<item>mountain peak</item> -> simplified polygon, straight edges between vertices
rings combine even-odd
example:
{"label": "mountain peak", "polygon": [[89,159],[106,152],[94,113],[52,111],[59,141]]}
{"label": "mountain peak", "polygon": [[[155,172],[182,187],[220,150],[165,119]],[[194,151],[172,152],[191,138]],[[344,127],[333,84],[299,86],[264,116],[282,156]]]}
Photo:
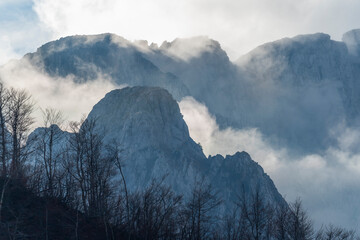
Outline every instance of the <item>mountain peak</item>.
{"label": "mountain peak", "polygon": [[177,38],[171,42],[164,41],[160,46],[160,50],[163,50],[171,56],[186,61],[198,56],[205,52],[212,52],[221,50],[220,43],[206,36],[196,36],[198,37],[186,38]]}
{"label": "mountain peak", "polygon": [[[268,52],[277,52],[280,50],[289,50],[289,48],[298,48],[302,45],[302,48],[307,47],[307,48],[311,47],[315,48],[319,46],[320,43],[329,42],[331,41],[330,35],[322,33],[316,33],[314,34],[310,34],[298,35],[294,37],[290,38],[285,38],[271,42],[261,45],[253,50],[248,54],[247,55],[254,55],[262,54]],[[242,58],[244,57],[240,57],[240,59]]]}
{"label": "mountain peak", "polygon": [[85,45],[89,45],[94,44],[98,42],[110,43],[114,43],[124,47],[130,45],[130,41],[129,41],[122,37],[112,33],[102,33],[104,34],[86,35],[75,35],[71,36],[63,37],[57,40],[49,42],[43,45],[37,49],[37,52],[47,55],[62,51],[67,48],[73,48],[79,46],[84,47]]}
{"label": "mountain peak", "polygon": [[[93,108],[88,118],[97,118],[104,126],[106,130],[110,125],[112,130],[107,130],[107,134],[108,138],[118,138],[120,134],[124,140],[136,142],[144,147],[151,145],[154,147],[165,146],[177,147],[190,139],[188,129],[182,117],[177,103],[167,90],[157,87],[128,87],[111,91],[97,104]],[[172,139],[171,143],[167,139]]]}
{"label": "mountain peak", "polygon": [[[219,191],[219,195],[224,201],[224,208],[231,209],[233,203],[242,187],[246,186],[245,190],[250,193],[259,188],[267,200],[275,204],[280,204],[284,201],[269,177],[265,175],[263,169],[245,152],[239,152],[232,156],[223,157],[219,155],[212,157],[206,158],[200,146],[191,139],[189,132],[178,105],[167,90],[156,87],[148,87],[138,86],[114,90],[110,92],[94,106],[86,121],[96,119],[96,131],[102,135],[104,145],[115,145],[121,149],[121,157],[124,167],[123,171],[128,188],[132,191],[141,190],[154,179],[163,179],[163,183],[171,187],[176,193],[181,194],[186,198],[191,196],[192,188],[198,179],[202,179],[213,186],[215,191]],[[69,133],[63,133],[61,142],[66,144]],[[46,129],[42,128],[34,132],[40,132]]]}
{"label": "mountain peak", "polygon": [[[191,193],[191,187],[195,179],[202,176],[221,190],[224,198],[229,205],[235,198],[246,176],[250,177],[246,182],[249,189],[254,189],[255,184],[262,181],[264,190],[269,191],[267,198],[278,203],[282,202],[280,195],[271,181],[264,173],[261,167],[253,161],[247,153],[239,152],[232,156],[219,156],[206,158],[200,146],[191,139],[187,126],[180,112],[178,104],[166,90],[156,87],[128,87],[111,91],[97,104],[96,104],[87,119],[97,119],[97,127],[101,131],[105,128],[104,143],[116,143],[124,150],[123,157],[125,166],[124,173],[131,188],[136,189],[150,182],[152,178],[159,178],[166,176],[166,184],[173,187],[175,191],[182,193],[186,196]],[[231,187],[217,183],[217,179],[225,179]]]}
{"label": "mountain peak", "polygon": [[298,35],[292,38],[293,41],[300,42],[310,42],[325,41],[329,41],[331,39],[330,35],[323,33],[316,33],[312,34],[308,34]]}
{"label": "mountain peak", "polygon": [[352,39],[357,41],[358,43],[360,40],[360,29],[354,29],[352,30],[351,30],[343,34],[342,40],[345,42],[348,40]]}
{"label": "mountain peak", "polygon": [[352,30],[347,32],[343,35],[342,40],[346,45],[348,49],[350,54],[356,55],[360,55],[360,29],[354,29]]}

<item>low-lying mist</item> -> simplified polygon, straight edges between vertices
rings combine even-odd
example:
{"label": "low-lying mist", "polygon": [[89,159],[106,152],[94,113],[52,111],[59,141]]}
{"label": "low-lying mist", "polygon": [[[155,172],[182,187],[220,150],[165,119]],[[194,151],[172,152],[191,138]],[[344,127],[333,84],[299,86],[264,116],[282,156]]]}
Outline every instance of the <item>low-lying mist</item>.
{"label": "low-lying mist", "polygon": [[182,100],[179,104],[190,132],[191,137],[202,145],[205,154],[233,154],[237,151],[245,151],[249,153],[255,162],[259,162],[275,183],[279,191],[287,201],[293,201],[299,196],[303,201],[315,223],[319,227],[323,224],[331,223],[342,226],[357,228],[358,224],[359,209],[357,200],[360,196],[360,154],[355,150],[360,143],[360,130],[349,128],[342,123],[331,131],[337,143],[320,154],[292,154],[287,149],[275,147],[272,143],[272,139],[265,137],[257,128],[241,129],[228,128],[221,130],[217,124],[215,118],[209,112],[206,106],[189,97]]}
{"label": "low-lying mist", "polygon": [[35,106],[35,115],[36,121],[35,128],[43,123],[42,122],[41,109],[50,108],[54,108],[59,110],[64,113],[65,118],[70,121],[79,121],[81,117],[85,114],[87,115],[95,104],[108,92],[113,89],[122,87],[113,84],[111,80],[104,75],[98,74],[97,79],[90,81],[85,84],[79,84],[74,82],[74,76],[69,76],[65,78],[57,77],[51,77],[40,69],[36,68],[23,59],[20,63],[17,60],[0,67],[0,80],[8,87],[12,87],[20,89],[26,89],[32,96]]}

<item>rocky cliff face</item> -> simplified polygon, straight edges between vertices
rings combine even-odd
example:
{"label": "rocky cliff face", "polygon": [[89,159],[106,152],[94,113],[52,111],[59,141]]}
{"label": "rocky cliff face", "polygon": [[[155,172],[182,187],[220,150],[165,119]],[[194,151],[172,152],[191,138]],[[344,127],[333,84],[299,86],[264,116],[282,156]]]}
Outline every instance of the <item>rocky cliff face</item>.
{"label": "rocky cliff face", "polygon": [[263,195],[266,202],[284,203],[284,201],[280,194],[274,194],[276,187],[268,175],[264,171],[260,165],[253,161],[248,153],[244,152],[238,152],[233,155],[228,155],[224,157],[220,155],[213,156],[209,156],[208,160],[210,164],[210,174],[213,186],[217,189],[221,189],[221,193],[224,199],[229,202],[229,201],[236,202],[239,196],[241,197],[243,193],[249,196],[259,190]]}
{"label": "rocky cliff face", "polygon": [[[164,43],[159,49],[148,54],[147,58],[166,72],[170,72],[177,76],[187,87],[191,96],[195,98],[197,101],[206,103],[212,113],[220,117],[232,118],[232,108],[235,102],[242,98],[241,83],[238,79],[236,68],[230,61],[226,53],[217,41],[204,37],[196,37],[185,39],[176,39],[170,43]],[[182,57],[185,54],[186,58]]]}
{"label": "rocky cliff face", "polygon": [[178,38],[171,42],[165,42],[159,47],[154,44],[149,44],[145,41],[131,42],[114,34],[99,34],[101,35],[73,36],[62,38],[56,41],[50,42],[42,46],[34,53],[28,53],[22,61],[28,61],[41,71],[54,77],[61,77],[74,76],[74,80],[79,83],[90,81],[100,76],[108,79],[117,85],[142,86],[158,86],[166,89],[178,100],[185,96],[192,96],[200,102],[206,102],[212,113],[226,119],[232,114],[231,107],[240,97],[236,71],[236,67],[232,64],[219,43],[206,37],[197,37],[185,39]]}
{"label": "rocky cliff face", "polygon": [[344,34],[342,40],[346,45],[349,51],[349,53],[357,57],[359,57],[360,55],[360,29],[354,29]]}
{"label": "rocky cliff face", "polygon": [[[351,125],[358,123],[360,98],[359,99],[360,84],[359,80],[360,66],[353,55],[349,53],[347,46],[344,42],[338,42],[331,40],[329,35],[318,33],[319,34],[303,35],[292,38],[287,38],[262,45],[239,59],[237,63],[249,87],[257,98],[253,105],[254,110],[248,113],[249,119],[268,136],[276,136],[284,141],[288,147],[300,149],[300,152],[314,152],[321,151],[333,143],[329,132],[344,122]],[[352,32],[344,36],[355,36]]]}
{"label": "rocky cliff face", "polygon": [[195,180],[203,178],[215,187],[228,206],[241,194],[243,187],[249,194],[259,189],[268,201],[276,203],[285,203],[272,181],[258,164],[254,162],[248,154],[243,152],[225,158],[219,155],[207,158],[203,154],[201,147],[190,138],[188,129],[183,119],[176,102],[166,90],[158,88],[142,87],[134,87],[111,91],[97,104],[89,114],[88,119],[96,119],[98,131],[105,131],[105,143],[117,143],[123,149],[124,173],[131,190],[141,188],[152,179],[166,176],[165,183],[171,186],[177,192],[188,196]]}
{"label": "rocky cliff face", "polygon": [[162,71],[150,61],[144,57],[145,52],[150,50],[141,47],[141,45],[132,43],[123,38],[113,34],[101,34],[101,35],[65,37],[53,42],[49,42],[41,47],[34,53],[27,54],[24,60],[28,60],[41,71],[54,76],[65,77],[69,75],[75,76],[75,81],[81,83],[95,79],[100,75],[105,76],[118,85],[123,84],[133,86],[141,85],[146,86],[159,86],[168,89],[175,97],[179,98],[188,95],[188,90],[175,75]]}
{"label": "rocky cliff face", "polygon": [[178,188],[182,193],[195,177],[194,172],[197,164],[204,164],[206,159],[201,150],[200,146],[195,143],[189,136],[189,132],[180,112],[177,103],[167,91],[159,88],[153,88],[135,87],[119,90],[115,90],[109,93],[97,104],[96,104],[87,119],[96,119],[99,131],[104,131],[105,135],[104,143],[114,143],[119,144],[120,148],[124,150],[123,155],[125,162],[125,174],[132,189],[142,187],[145,183],[149,183],[153,177],[162,177],[168,174],[167,183]]}
{"label": "rocky cliff face", "polygon": [[[123,170],[129,191],[141,190],[154,179],[164,179],[164,183],[169,186],[178,194],[181,194],[188,198],[195,183],[202,180],[211,185],[225,203],[222,209],[231,208],[233,204],[243,192],[249,196],[257,191],[262,194],[267,202],[275,204],[286,204],[268,175],[264,173],[262,167],[252,160],[248,153],[243,152],[224,157],[220,155],[206,158],[200,145],[194,142],[189,135],[188,127],[184,121],[177,103],[167,90],[155,87],[128,87],[123,89],[110,91],[101,101],[96,104],[88,115],[87,120],[95,119],[97,132],[104,136],[104,145],[115,145],[122,150],[121,157],[124,165]],[[37,152],[39,146],[36,141],[46,138],[50,128],[56,133],[56,140],[53,151],[55,155],[64,151],[71,137],[71,133],[61,131],[55,124],[48,128],[39,128],[30,134],[28,145],[33,152],[31,156],[33,161],[42,157],[43,152]]]}
{"label": "rocky cliff face", "polygon": [[360,62],[357,52],[359,48],[359,30],[354,30],[344,34],[343,42],[332,41],[328,35],[320,33],[287,38],[260,46],[233,63],[229,59],[219,43],[206,37],[198,37],[186,39],[176,39],[171,42],[165,42],[159,47],[154,44],[149,44],[145,41],[131,42],[113,34],[68,37],[46,44],[33,53],[26,55],[25,59],[42,71],[53,76],[75,76],[75,81],[82,83],[90,81],[100,74],[116,84],[123,84],[131,86],[158,86],[166,89],[178,100],[188,95],[205,104],[211,113],[216,116],[218,124],[222,127],[247,128],[257,128],[277,147],[290,149],[300,153],[317,153],[326,149],[336,141],[330,133],[340,125],[358,126],[359,122],[360,96]]}

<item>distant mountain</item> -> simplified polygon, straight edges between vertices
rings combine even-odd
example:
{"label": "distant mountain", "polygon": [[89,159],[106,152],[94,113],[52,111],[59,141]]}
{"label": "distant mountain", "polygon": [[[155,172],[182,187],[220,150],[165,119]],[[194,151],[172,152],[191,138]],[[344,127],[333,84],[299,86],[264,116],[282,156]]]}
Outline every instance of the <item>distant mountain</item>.
{"label": "distant mountain", "polygon": [[236,117],[231,109],[234,103],[244,96],[238,92],[240,83],[237,78],[237,70],[221,47],[219,43],[206,37],[197,37],[185,39],[176,39],[171,42],[165,42],[159,47],[154,44],[148,45],[147,41],[131,42],[114,34],[101,34],[97,35],[70,36],[46,44],[38,48],[36,52],[25,55],[22,61],[28,61],[40,71],[54,77],[74,76],[75,82],[82,83],[95,79],[99,76],[104,76],[117,85],[142,86],[158,86],[166,89],[178,100],[185,96],[193,96],[199,101],[207,104],[211,112],[223,120],[220,124],[225,125]]}
{"label": "distant mountain", "polygon": [[244,152],[229,156],[223,157],[219,155],[207,158],[203,154],[201,147],[190,138],[187,126],[182,117],[177,103],[167,91],[161,88],[143,87],[135,87],[111,91],[98,103],[94,107],[87,119],[96,119],[98,131],[105,133],[104,143],[117,143],[124,150],[122,154],[124,161],[124,174],[131,189],[141,189],[154,178],[159,178],[166,176],[165,183],[171,186],[178,193],[189,196],[194,182],[204,177],[207,182],[211,184],[224,200],[227,206],[231,205],[241,193],[244,188],[249,195],[259,190],[267,201],[277,204],[281,204],[285,202],[269,177],[258,164],[254,162],[248,154]]}
{"label": "distant mountain", "polygon": [[[319,33],[310,35],[301,35],[290,39],[288,38],[262,45],[241,58],[236,62],[240,68],[243,75],[251,84],[257,98],[254,108],[262,112],[254,111],[250,112],[250,119],[267,135],[276,135],[286,140],[290,147],[301,146],[300,149],[312,152],[323,149],[331,145],[331,130],[344,123],[351,125],[358,124],[360,100],[360,78],[360,67],[358,59],[351,54],[345,43],[331,40],[329,35]],[[349,35],[355,34],[346,33],[344,39],[350,39]]]}
{"label": "distant mountain", "polygon": [[133,86],[139,85],[150,86],[159,86],[168,89],[172,94],[178,98],[189,95],[188,89],[175,75],[162,71],[150,61],[145,58],[140,45],[136,45],[120,37],[113,34],[103,34],[91,36],[77,36],[62,38],[56,41],[47,43],[38,49],[37,52],[25,55],[24,60],[28,60],[41,71],[53,76],[65,77],[70,75],[75,76],[75,81],[81,83],[95,79],[101,74],[109,78],[115,83],[119,85],[123,84]]}
{"label": "distant mountain", "polygon": [[354,29],[344,34],[342,40],[346,45],[349,51],[349,53],[355,56],[359,57],[360,55],[360,29]]}
{"label": "distant mountain", "polygon": [[[237,67],[231,63],[226,53],[217,41],[204,37],[195,37],[193,38],[183,39],[179,38],[170,43],[165,41],[159,49],[150,52],[145,56],[149,59],[161,69],[166,72],[170,72],[177,76],[187,87],[191,96],[194,97],[197,101],[205,103],[212,113],[220,119],[226,119],[229,121],[237,119],[238,110],[236,106],[239,101],[245,96],[242,90],[242,84],[239,80],[239,76],[237,72]],[[226,122],[219,121],[220,124],[225,126]],[[237,113],[234,116],[234,106]],[[185,59],[182,55],[188,56]]]}
{"label": "distant mountain", "polygon": [[165,42],[159,47],[155,44],[149,44],[145,41],[131,42],[113,34],[67,37],[45,44],[34,53],[27,54],[24,58],[41,71],[51,76],[74,76],[74,82],[83,83],[95,79],[100,75],[119,85],[123,84],[131,86],[158,86],[166,89],[178,100],[189,95],[206,105],[221,127],[248,128],[258,128],[264,136],[275,146],[295,151],[299,153],[317,153],[323,151],[336,142],[336,136],[333,132],[341,126],[348,125],[352,127],[359,125],[360,105],[360,83],[359,38],[360,30],[354,30],[344,34],[343,42],[333,41],[328,35],[320,33],[287,38],[262,45],[240,58],[234,63],[230,61],[218,42],[206,37],[197,37],[185,39],[178,38],[171,42]]}

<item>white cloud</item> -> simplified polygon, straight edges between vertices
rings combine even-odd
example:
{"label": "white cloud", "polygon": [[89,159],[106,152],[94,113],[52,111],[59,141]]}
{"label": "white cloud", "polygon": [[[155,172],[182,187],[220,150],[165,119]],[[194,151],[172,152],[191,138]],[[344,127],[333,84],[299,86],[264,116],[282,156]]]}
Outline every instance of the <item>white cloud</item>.
{"label": "white cloud", "polygon": [[223,155],[233,154],[237,151],[245,151],[249,153],[255,162],[259,162],[275,183],[279,191],[287,200],[291,201],[300,196],[314,221],[319,228],[323,224],[331,223],[342,226],[356,228],[359,221],[360,211],[357,200],[360,196],[360,154],[354,150],[353,146],[360,146],[360,131],[340,126],[335,130],[337,141],[336,146],[330,147],[321,154],[293,155],[284,149],[278,149],[273,146],[270,140],[265,138],[258,129],[246,129],[238,130],[229,128],[220,130],[214,117],[210,115],[206,107],[192,98],[185,98],[179,103],[181,111],[189,128],[191,137],[202,145],[205,154],[213,155],[219,153]]}
{"label": "white cloud", "polygon": [[336,39],[341,39],[342,34],[351,28],[355,28],[360,19],[358,12],[360,5],[359,1],[321,0],[313,1],[307,0],[297,1],[281,0],[271,1],[261,0],[247,1],[243,0],[239,1],[230,0],[220,1],[190,0],[178,1],[156,0],[151,1],[143,0],[124,0],[120,1],[114,0],[81,0],[75,1],[65,0],[34,0],[35,6],[34,8],[41,21],[59,36],[108,32],[113,32],[131,40],[138,39],[144,39],[154,42],[160,43],[165,40],[171,40],[177,37],[190,37],[196,35],[206,35],[221,42],[232,57],[236,57],[263,43],[288,36],[292,36],[302,33],[325,32],[329,33]]}
{"label": "white cloud", "polygon": [[[0,32],[2,36],[11,37],[12,50],[21,55],[34,50],[43,43],[64,36],[78,34],[95,34],[107,32],[115,33],[131,40],[140,39],[145,39],[151,42],[161,43],[165,40],[170,41],[178,37],[189,37],[201,35],[205,35],[218,40],[227,51],[230,57],[234,59],[263,43],[281,38],[305,33],[324,32],[331,34],[335,39],[340,40],[343,33],[353,28],[358,28],[360,2],[355,0],[344,1],[338,0],[303,0],[299,1],[281,0],[270,1],[262,0],[244,1],[226,0],[222,1],[212,0],[188,0],[178,1],[156,0],[79,0],[75,1],[65,0],[21,0],[11,1],[5,0],[0,2],[0,10],[7,13],[11,12],[12,17],[2,22],[0,17]],[[18,37],[14,37],[16,29]],[[20,37],[21,41],[16,40]]]}
{"label": "white cloud", "polygon": [[98,75],[97,79],[90,81],[86,84],[75,84],[72,75],[65,78],[58,77],[53,78],[35,68],[30,64],[24,60],[20,62],[11,62],[0,68],[0,79],[4,82],[6,86],[21,89],[25,89],[31,94],[36,105],[35,117],[37,118],[38,122],[34,127],[41,123],[41,113],[40,108],[44,109],[49,107],[57,109],[63,112],[67,120],[72,121],[79,121],[82,115],[89,113],[93,106],[111,90],[117,88],[121,88],[121,86],[114,85],[107,77],[100,74]]}
{"label": "white cloud", "polygon": [[13,46],[11,45],[11,41],[8,36],[0,36],[0,64],[2,63],[6,63],[10,59],[20,58],[18,57],[20,56],[13,51]]}

